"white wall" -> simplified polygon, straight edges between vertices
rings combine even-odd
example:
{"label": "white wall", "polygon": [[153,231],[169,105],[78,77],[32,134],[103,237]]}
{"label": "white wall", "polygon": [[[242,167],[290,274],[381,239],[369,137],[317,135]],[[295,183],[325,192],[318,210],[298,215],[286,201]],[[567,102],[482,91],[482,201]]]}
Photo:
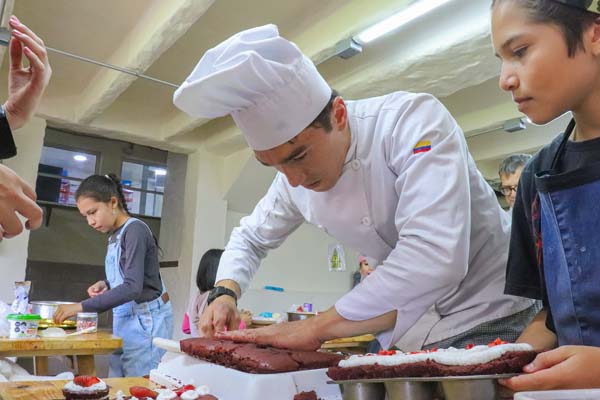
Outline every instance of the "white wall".
{"label": "white wall", "polygon": [[[43,141],[45,133],[46,121],[38,118],[33,118],[27,125],[14,133],[14,138],[17,146],[18,152],[17,156],[4,162],[6,166],[12,169],[29,183],[34,188],[37,174],[37,168],[40,158]],[[3,240],[0,244],[0,270],[2,274],[2,279],[0,279],[0,300],[7,302],[11,302],[13,298],[13,281],[24,280],[26,264],[29,233],[26,229],[22,234],[15,238]]]}
{"label": "white wall", "polygon": [[196,290],[195,283],[195,277],[198,264],[202,255],[207,249],[223,247],[225,234],[226,203],[223,199],[221,188],[224,161],[222,157],[217,157],[202,150],[188,156],[187,170],[185,185],[184,212],[185,217],[181,228],[181,254],[178,268],[166,268],[161,271],[170,295],[174,311],[174,338],[182,338],[181,324],[191,292]]}
{"label": "white wall", "polygon": [[[346,266],[346,271],[340,272],[329,272],[327,263],[328,251],[328,245],[339,243],[313,225],[303,224],[299,229],[289,236],[281,247],[269,253],[263,261],[259,270],[252,282],[250,288],[242,297],[240,301],[240,308],[248,309],[256,314],[264,311],[277,312],[285,312],[291,304],[313,303],[314,310],[324,310],[333,305],[336,300],[351,289],[353,272],[358,268],[357,253],[345,246]],[[227,216],[226,243],[233,228],[238,226],[240,219],[245,215],[229,210]],[[285,288],[283,293],[262,289],[266,285],[275,286]]]}

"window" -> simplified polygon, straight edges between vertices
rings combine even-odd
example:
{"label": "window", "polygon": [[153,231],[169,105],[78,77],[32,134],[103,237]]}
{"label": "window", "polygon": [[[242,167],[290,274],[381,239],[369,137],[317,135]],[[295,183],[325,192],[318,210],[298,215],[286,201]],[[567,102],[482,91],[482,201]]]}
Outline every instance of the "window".
{"label": "window", "polygon": [[36,183],[36,192],[39,200],[66,205],[76,206],[74,195],[82,180],[96,172],[96,167],[97,155],[92,153],[49,146],[43,146],[39,165],[38,166],[38,175]]}
{"label": "window", "polygon": [[124,161],[122,165],[121,179],[128,208],[131,213],[149,216],[160,217],[162,212],[162,206],[167,170],[165,166],[147,164],[135,161]]}

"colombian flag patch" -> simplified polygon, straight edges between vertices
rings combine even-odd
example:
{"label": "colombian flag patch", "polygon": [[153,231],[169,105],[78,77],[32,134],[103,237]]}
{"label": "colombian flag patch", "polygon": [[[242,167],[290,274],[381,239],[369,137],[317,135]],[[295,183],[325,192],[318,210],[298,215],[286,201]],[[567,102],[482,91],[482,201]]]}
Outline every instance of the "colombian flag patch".
{"label": "colombian flag patch", "polygon": [[417,143],[413,149],[413,154],[415,154],[427,152],[431,150],[431,142],[429,141],[421,141]]}

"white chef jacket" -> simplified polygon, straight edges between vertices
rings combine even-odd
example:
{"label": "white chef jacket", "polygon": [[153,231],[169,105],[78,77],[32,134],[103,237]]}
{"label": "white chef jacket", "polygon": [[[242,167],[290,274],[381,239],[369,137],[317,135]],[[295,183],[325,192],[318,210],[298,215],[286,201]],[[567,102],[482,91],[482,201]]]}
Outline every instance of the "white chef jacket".
{"label": "white chef jacket", "polygon": [[377,269],[335,304],[335,308],[344,319],[359,321],[372,318],[397,309],[397,319],[394,329],[378,334],[384,349],[397,342],[418,321],[421,326],[417,335],[421,342],[408,347],[414,348],[459,334],[484,322],[514,314],[532,305],[533,301],[503,294],[510,227],[506,213],[501,209],[490,186],[483,179],[470,155],[461,129],[443,105],[431,95],[397,92],[381,97],[347,102],[351,143],[341,177],[333,188],[325,192],[315,192],[302,187],[292,187],[282,173],[277,174],[270,188],[249,217],[244,217],[233,232],[220,261],[217,280],[230,279],[236,281],[244,292],[268,251],[277,247],[305,221],[314,224],[359,253],[377,259]]}

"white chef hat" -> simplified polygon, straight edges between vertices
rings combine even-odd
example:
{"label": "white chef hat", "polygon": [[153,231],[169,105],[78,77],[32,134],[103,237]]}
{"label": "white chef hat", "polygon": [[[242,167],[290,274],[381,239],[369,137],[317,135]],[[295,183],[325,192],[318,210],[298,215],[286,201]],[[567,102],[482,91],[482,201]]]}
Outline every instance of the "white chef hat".
{"label": "white chef hat", "polygon": [[236,124],[242,132],[251,148],[255,150],[268,150],[291,140],[309,125],[319,114],[329,101],[332,91],[309,58],[303,55],[295,44],[279,36],[277,27],[271,24],[240,32],[205,53],[192,72],[176,91],[173,100],[176,106],[193,117],[212,118],[231,114]]}

